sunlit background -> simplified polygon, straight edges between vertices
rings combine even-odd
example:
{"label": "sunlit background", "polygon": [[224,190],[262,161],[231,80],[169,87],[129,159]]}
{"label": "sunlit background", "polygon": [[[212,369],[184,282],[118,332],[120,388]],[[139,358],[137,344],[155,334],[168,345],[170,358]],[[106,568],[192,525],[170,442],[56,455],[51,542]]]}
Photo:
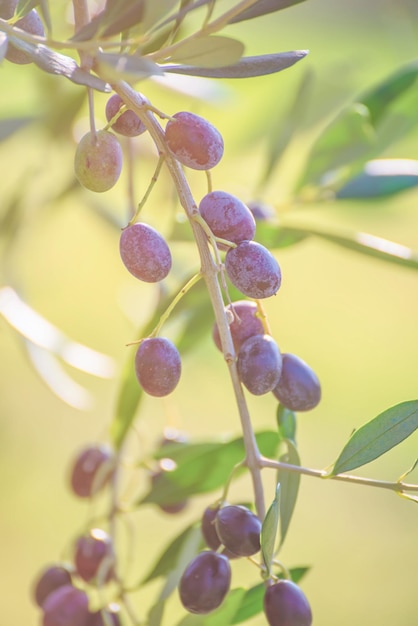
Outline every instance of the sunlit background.
{"label": "sunlit background", "polygon": [[[118,387],[118,375],[133,349],[126,347],[152,312],[157,287],[140,284],[123,269],[118,252],[119,226],[127,222],[126,174],[111,192],[98,195],[80,189],[73,176],[74,139],[87,129],[87,110],[84,103],[73,126],[68,128],[66,108],[80,95],[82,89],[30,66],[13,66],[5,61],[0,68],[0,118],[40,117],[41,123],[27,124],[0,144],[2,286],[11,286],[23,300],[69,338],[114,359],[114,376],[108,380],[83,373],[60,360],[53,364],[40,350],[32,354],[47,376],[59,366],[64,377],[61,392],[82,409],[68,405],[49,388],[30,361],[25,342],[4,317],[0,318],[1,364],[0,391],[0,443],[2,624],[37,624],[41,618],[29,595],[32,583],[42,566],[70,556],[72,540],[84,529],[89,513],[88,505],[75,499],[67,488],[70,461],[85,443],[107,440]],[[187,109],[209,118],[222,132],[226,147],[223,161],[213,172],[214,188],[224,189],[248,201],[257,197],[298,223],[370,233],[418,250],[418,192],[415,188],[385,199],[330,201],[291,206],[291,188],[305,164],[314,138],[345,104],[417,56],[418,6],[414,0],[310,0],[285,11],[230,27],[227,33],[246,42],[246,55],[309,48],[308,57],[288,70],[272,76],[239,81],[181,80],[146,81],[138,86],[157,107],[170,114]],[[314,411],[299,416],[298,441],[304,465],[322,469],[334,461],[352,430],[394,404],[418,397],[418,284],[415,270],[392,265],[312,238],[276,252],[284,274],[280,294],[265,303],[273,334],[283,351],[297,353],[315,369],[322,383],[323,401]],[[416,625],[418,542],[416,506],[388,491],[304,477],[295,514],[281,557],[288,567],[306,565],[312,567],[301,585],[311,602],[316,626]],[[166,424],[184,430],[191,440],[239,433],[239,425],[226,368],[208,333],[184,358],[182,379],[176,391],[166,399],[149,398],[142,405],[130,443],[127,464],[152,450]],[[130,581],[138,580],[145,574],[168,541],[188,523],[199,518],[204,507],[220,493],[198,498],[179,516],[167,516],[148,505],[135,514]],[[269,141],[282,130],[294,105],[295,93],[309,72],[310,85],[299,132],[265,186],[258,185],[267,165]],[[357,474],[394,481],[414,463],[418,447],[417,434]],[[173,212],[179,212],[167,174],[163,173],[143,214],[144,219],[168,235]],[[139,201],[155,168],[155,154],[149,138],[141,137],[136,144],[135,183]],[[273,397],[248,397],[255,430],[274,429],[276,403]],[[193,244],[173,243],[174,277],[180,277],[198,265]],[[418,159],[418,124],[402,141],[395,142],[381,157]],[[235,585],[257,583],[257,571],[251,564],[233,564],[233,581]],[[164,581],[160,580],[137,593],[138,614],[143,617]],[[232,499],[251,501],[250,484],[244,479],[232,487]],[[173,626],[184,613],[174,594],[164,625]],[[205,192],[205,177],[192,171],[189,179],[197,199]],[[96,95],[96,123],[103,126],[106,95]],[[273,497],[273,476],[266,475],[267,498]],[[260,626],[266,622],[260,615],[250,623]]]}

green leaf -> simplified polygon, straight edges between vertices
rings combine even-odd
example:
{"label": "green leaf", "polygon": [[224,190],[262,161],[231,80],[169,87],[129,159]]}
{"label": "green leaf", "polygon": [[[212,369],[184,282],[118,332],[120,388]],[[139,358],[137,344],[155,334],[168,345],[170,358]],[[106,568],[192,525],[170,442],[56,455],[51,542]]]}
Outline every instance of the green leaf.
{"label": "green leaf", "polygon": [[238,40],[222,36],[203,36],[188,40],[184,40],[170,57],[170,61],[177,63],[187,63],[205,68],[216,68],[235,64],[241,57],[244,51],[244,45]]}
{"label": "green leaf", "polygon": [[329,475],[333,476],[359,467],[379,457],[411,435],[418,427],[418,400],[404,402],[388,409],[355,431],[348,441],[335,463]]}
{"label": "green leaf", "polygon": [[27,14],[31,9],[36,8],[39,3],[39,0],[19,0],[17,3],[15,11],[15,15],[21,17],[22,17]]}
{"label": "green leaf", "polygon": [[313,235],[343,247],[380,260],[416,270],[418,269],[418,253],[405,246],[367,233],[336,230],[324,230],[315,226],[309,226],[299,227],[293,225],[285,228],[294,233],[298,233],[304,236]]}
{"label": "green leaf", "polygon": [[[172,451],[171,457],[177,465],[175,470],[162,474],[157,484],[137,504],[153,503],[158,504],[169,504],[177,502],[189,496],[209,492],[217,489],[225,484],[235,466],[242,461],[245,455],[243,439],[241,437],[228,442],[218,442],[186,445]],[[261,454],[268,457],[275,455],[279,441],[279,435],[271,431],[264,431],[255,435]],[[165,454],[162,450],[156,454]]]}
{"label": "green leaf", "polygon": [[169,546],[166,552],[162,554],[159,561],[150,576],[145,579],[144,583],[149,581],[156,577],[165,575],[165,583],[156,603],[150,609],[147,622],[148,626],[160,626],[163,616],[166,601],[178,586],[181,577],[188,564],[200,552],[202,545],[202,536],[200,527],[193,526],[187,529]]}
{"label": "green leaf", "polygon": [[12,118],[0,120],[0,142],[6,139],[22,128],[35,121],[36,121],[36,117],[23,117],[19,118]]}
{"label": "green leaf", "polygon": [[298,185],[298,189],[307,184],[321,185],[324,174],[330,170],[335,170],[364,156],[370,151],[376,140],[374,129],[368,108],[361,103],[356,102],[348,107],[323,133],[316,142],[309,156],[309,160],[302,179]]}
{"label": "green leaf", "polygon": [[156,603],[152,606],[148,613],[147,618],[147,626],[161,626],[162,621],[164,613],[165,605],[165,601],[159,598]]}
{"label": "green leaf", "polygon": [[142,389],[138,383],[135,372],[133,358],[131,357],[126,362],[120,378],[120,383],[114,418],[110,426],[110,437],[116,449],[120,449],[134,419],[143,395]]}
{"label": "green leaf", "polygon": [[87,24],[83,27],[73,36],[73,40],[78,41],[92,40],[96,35],[106,37],[118,34],[124,31],[131,29],[142,21],[144,13],[144,0],[107,0],[105,8],[101,11]]}
{"label": "green leaf", "polygon": [[159,597],[163,600],[166,600],[178,586],[179,583],[184,571],[188,565],[197,555],[200,551],[202,543],[202,536],[200,527],[195,527],[190,534],[187,535],[186,539],[182,544],[180,549],[177,554],[175,565],[168,573],[166,576],[164,585]]}
{"label": "green leaf", "polygon": [[239,609],[245,595],[245,589],[241,588],[237,588],[229,591],[228,595],[220,607],[205,618],[204,625],[207,626],[228,626],[231,624],[234,617]]}
{"label": "green leaf", "polygon": [[153,75],[162,75],[163,73],[159,66],[154,63],[150,60],[146,58],[133,55],[108,53],[99,52],[97,55],[98,72],[110,82],[117,80],[126,80],[130,81],[143,79]]}
{"label": "green leaf", "polygon": [[192,65],[168,65],[162,66],[165,72],[169,72],[211,78],[247,78],[268,75],[281,71],[293,65],[302,59],[308,54],[307,49],[287,52],[247,57],[242,58],[236,63],[218,67],[207,65],[196,66]]}
{"label": "green leaf", "polygon": [[312,185],[330,187],[341,186],[360,169],[367,160],[374,158],[392,143],[409,132],[418,122],[417,110],[418,102],[418,94],[415,86],[418,79],[418,62],[415,61],[402,67],[375,87],[361,94],[326,127],[312,148],[306,168],[297,186],[298,190],[305,185]]}
{"label": "green leaf", "polygon": [[195,525],[191,525],[185,529],[175,538],[164,549],[149,573],[144,578],[141,583],[141,586],[159,577],[167,576],[170,571],[174,569],[185,546],[190,540],[198,535],[200,536],[200,543],[198,549],[203,548],[204,544],[201,533],[200,528]]}
{"label": "green leaf", "polygon": [[303,2],[305,0],[260,0],[255,2],[253,6],[245,10],[229,21],[230,24],[252,19],[284,9]]}
{"label": "green leaf", "polygon": [[366,163],[362,172],[351,179],[337,191],[336,197],[340,199],[351,198],[378,198],[385,196],[392,195],[406,190],[418,185],[418,161],[410,159],[376,159]]}
{"label": "green leaf", "polygon": [[279,482],[276,487],[276,491],[274,499],[269,508],[263,521],[262,526],[260,539],[261,543],[261,550],[263,561],[266,567],[269,576],[271,573],[272,562],[275,550],[275,545],[278,526],[280,513],[280,505],[281,487]]}
{"label": "green leaf", "polygon": [[[241,604],[232,621],[231,620],[231,625],[238,624],[246,621],[255,616],[263,611],[263,600],[265,592],[265,587],[264,583],[260,583],[246,590],[241,602]],[[291,568],[289,571],[292,581],[298,583],[303,577],[309,569],[308,567],[300,567],[296,568]],[[284,578],[280,573],[278,578]]]}
{"label": "green leaf", "polygon": [[295,442],[296,438],[296,415],[294,412],[280,404],[279,403],[276,416],[280,436],[285,440],[289,439]]}
{"label": "green leaf", "polygon": [[177,4],[178,0],[158,0],[158,3],[154,0],[146,0],[145,5],[144,17],[142,22],[142,26],[145,33],[147,31],[156,24],[160,22],[171,9]]}
{"label": "green leaf", "polygon": [[[127,360],[122,372],[120,379],[120,383],[114,417],[110,427],[110,434],[113,444],[117,450],[120,448],[135,418],[140,403],[143,396],[143,392],[137,381],[134,366],[134,357],[130,356]],[[138,334],[138,338],[147,337],[153,330],[159,321],[161,316],[177,294],[178,287],[168,294],[166,298],[162,299],[155,311],[153,317],[140,330]],[[194,291],[199,289],[199,283],[180,300],[171,315],[172,320],[186,308],[187,309],[198,295]],[[193,274],[187,277],[186,283],[192,278]]]}
{"label": "green leaf", "polygon": [[[287,534],[295,507],[297,499],[300,482],[300,474],[284,470],[278,470],[277,475],[277,479],[280,484],[281,499],[280,504],[280,537],[279,550],[283,544]],[[279,457],[279,461],[293,465],[300,466],[300,459],[297,448],[291,440],[287,440],[284,445],[287,445],[287,452]]]}
{"label": "green leaf", "polygon": [[273,109],[268,117],[270,127],[266,132],[268,139],[268,147],[267,164],[261,178],[260,185],[262,189],[273,174],[277,165],[294,137],[298,132],[301,127],[303,118],[309,108],[314,80],[314,75],[310,67],[303,75],[300,83],[285,115],[285,120],[281,115],[271,127],[271,118],[276,115]]}
{"label": "green leaf", "polygon": [[231,624],[237,624],[244,622],[262,612],[263,610],[263,600],[265,592],[265,583],[260,583],[246,590],[242,600],[241,604],[232,621]]}
{"label": "green leaf", "polygon": [[384,117],[391,105],[408,91],[415,86],[418,76],[418,61],[413,62],[405,65],[376,86],[360,95],[359,100],[368,108],[374,126]]}

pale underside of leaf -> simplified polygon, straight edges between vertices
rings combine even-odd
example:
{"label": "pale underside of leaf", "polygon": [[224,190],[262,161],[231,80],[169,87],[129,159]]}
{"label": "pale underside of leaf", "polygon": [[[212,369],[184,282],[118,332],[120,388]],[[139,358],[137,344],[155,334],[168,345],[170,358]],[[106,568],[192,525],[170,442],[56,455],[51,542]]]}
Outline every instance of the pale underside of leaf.
{"label": "pale underside of leaf", "polygon": [[154,63],[149,59],[133,55],[123,54],[99,53],[97,56],[97,67],[98,73],[105,76],[110,82],[117,80],[138,80],[146,78],[153,75],[160,75],[163,73],[159,66]]}
{"label": "pale underside of leaf", "polygon": [[105,81],[81,69],[72,58],[54,51],[42,44],[35,45],[12,36],[8,37],[15,47],[29,54],[32,60],[39,68],[48,73],[57,75],[61,75],[78,84],[87,86],[102,92],[110,92],[111,88]]}
{"label": "pale underside of leaf", "polygon": [[5,32],[0,32],[0,62],[3,60],[7,51],[8,43],[8,37]]}
{"label": "pale underside of leaf", "polygon": [[278,72],[290,67],[302,59],[308,54],[307,49],[266,55],[244,57],[234,64],[216,68],[200,67],[188,65],[167,65],[161,67],[166,72],[213,78],[247,78],[268,75]]}
{"label": "pale underside of leaf", "polygon": [[259,0],[250,7],[232,19],[229,23],[235,23],[269,14],[287,8],[305,1],[303,0]]}
{"label": "pale underside of leaf", "polygon": [[23,301],[11,287],[6,286],[0,289],[0,315],[20,334],[33,344],[55,355],[65,362],[73,367],[92,375],[103,378],[111,378],[114,374],[114,364],[113,359],[86,346],[70,339],[61,331]]}

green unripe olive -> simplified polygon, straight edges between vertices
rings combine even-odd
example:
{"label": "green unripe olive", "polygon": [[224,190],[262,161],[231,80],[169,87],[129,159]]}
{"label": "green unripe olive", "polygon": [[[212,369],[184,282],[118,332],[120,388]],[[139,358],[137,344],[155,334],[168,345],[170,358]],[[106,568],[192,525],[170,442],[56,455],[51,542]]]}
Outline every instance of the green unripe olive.
{"label": "green unripe olive", "polygon": [[119,141],[113,134],[104,130],[95,133],[89,132],[82,137],[76,149],[74,163],[75,173],[80,183],[86,188],[92,191],[99,192],[105,192],[114,186],[119,178],[121,172],[123,155]]}

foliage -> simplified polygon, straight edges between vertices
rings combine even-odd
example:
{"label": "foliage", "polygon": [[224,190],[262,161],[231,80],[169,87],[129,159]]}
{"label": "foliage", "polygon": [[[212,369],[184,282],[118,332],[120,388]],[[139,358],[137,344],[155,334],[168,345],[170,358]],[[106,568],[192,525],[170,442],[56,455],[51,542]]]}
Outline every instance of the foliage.
{"label": "foliage", "polygon": [[[111,0],[101,3],[95,13],[85,0],[73,0],[74,30],[62,20],[62,34],[53,30],[53,3],[23,0],[0,4],[1,54],[5,65],[11,50],[18,50],[40,81],[49,73],[55,81],[70,81],[72,97],[64,90],[53,96],[55,115],[12,117],[1,122],[0,137],[3,142],[37,124],[49,129],[52,143],[75,125],[87,101],[90,129],[80,142],[87,174],[80,175],[77,157],[75,167],[79,182],[90,191],[111,191],[119,179],[123,152],[129,213],[128,219],[110,213],[105,201],[88,200],[92,213],[115,232],[148,217],[154,189],[168,173],[176,207],[182,209],[183,219],[171,212],[165,238],[174,251],[195,244],[200,263],[185,264],[165,280],[171,268],[171,255],[163,276],[154,277],[155,268],[136,277],[159,285],[154,306],[136,334],[137,370],[131,356],[119,374],[114,413],[107,438],[113,447],[112,460],[90,472],[91,499],[97,491],[106,491],[111,502],[102,515],[91,514],[87,526],[94,537],[104,525],[106,549],[86,586],[91,600],[88,614],[82,597],[83,626],[93,624],[92,612],[101,609],[104,624],[113,623],[109,606],[119,603],[123,622],[156,626],[174,623],[168,615],[175,590],[183,584],[186,567],[206,549],[200,529],[201,518],[193,520],[165,545],[140,581],[131,586],[124,577],[124,559],[119,554],[116,529],[151,504],[169,515],[181,511],[192,500],[211,493],[212,506],[225,507],[238,478],[251,479],[252,490],[241,506],[256,513],[261,524],[257,558],[248,556],[256,574],[245,587],[233,587],[219,606],[181,617],[176,626],[222,626],[243,623],[262,613],[266,586],[285,578],[299,584],[310,567],[289,566],[278,560],[292,523],[302,475],[379,487],[416,502],[417,486],[404,480],[416,468],[416,462],[396,480],[385,481],[346,474],[381,457],[418,430],[418,399],[401,401],[354,430],[334,462],[319,470],[303,466],[295,429],[312,385],[319,401],[317,377],[306,363],[288,391],[301,405],[297,408],[278,401],[277,382],[285,366],[279,351],[277,380],[255,396],[272,391],[276,401],[276,429],[255,429],[236,361],[251,344],[237,345],[225,305],[248,296],[257,301],[257,312],[270,342],[272,333],[264,304],[265,295],[275,295],[281,285],[281,270],[274,256],[279,249],[297,247],[316,238],[405,271],[418,270],[418,251],[379,236],[306,219],[305,211],[318,202],[341,208],[347,200],[357,202],[395,198],[418,185],[418,161],[387,157],[388,151],[417,125],[417,62],[408,63],[356,96],[340,110],[326,117],[295,180],[285,207],[279,206],[265,216],[244,206],[244,218],[257,221],[255,240],[264,257],[253,261],[243,281],[244,262],[229,261],[255,243],[216,236],[216,227],[203,218],[192,191],[195,169],[205,182],[207,195],[213,189],[211,169],[223,158],[223,138],[210,122],[191,112],[178,117],[136,90],[138,84],[146,93],[148,81],[171,75],[223,80],[256,78],[278,73],[306,59],[307,49],[245,56],[245,42],[230,35],[235,25],[275,14],[303,0],[247,0],[226,3],[214,0]],[[192,432],[190,439],[164,437],[150,454],[141,453],[132,466],[124,459],[149,395],[162,396],[174,390],[180,377],[180,364],[165,388],[171,365],[168,358],[155,369],[140,361],[145,340],[155,339],[167,329],[177,359],[202,346],[215,319],[242,429],[241,434],[198,441]],[[59,398],[79,410],[89,407],[90,394],[63,370],[63,363],[102,379],[114,376],[114,362],[106,355],[73,340],[37,312],[23,296],[10,271],[5,271],[0,292],[0,314],[21,339],[32,366]],[[300,133],[312,77],[306,72],[280,131],[269,136],[264,168],[257,186],[266,190]],[[150,140],[155,170],[141,200],[137,200],[134,173],[136,137],[129,136],[121,149],[111,126],[130,111]],[[1,217],[4,259],[13,247],[15,234],[24,228],[24,217],[15,209],[21,205],[20,190],[5,204]],[[94,100],[113,93],[120,95],[122,106],[101,130],[96,130]],[[131,596],[162,577],[163,587],[140,616],[132,606]],[[127,497],[119,485],[139,470],[149,486]],[[46,36],[32,33],[20,21],[37,10],[45,26]],[[50,191],[55,200],[65,198],[79,187],[74,177]],[[143,265],[154,257],[156,241],[165,240],[147,225],[143,230],[154,232],[154,241],[143,244]],[[274,470],[274,494],[266,506],[267,488],[262,479],[262,470]],[[121,236],[121,257],[132,274],[132,250]],[[100,149],[91,186],[92,146]],[[275,287],[265,293],[266,263]],[[82,585],[77,567],[71,573],[75,587]],[[116,162],[116,171],[104,171],[104,162]],[[156,392],[143,380],[162,382]],[[175,136],[185,115],[189,123]],[[44,620],[53,618],[45,605]],[[249,277],[255,291],[245,289]],[[98,147],[97,136],[105,140]]]}

